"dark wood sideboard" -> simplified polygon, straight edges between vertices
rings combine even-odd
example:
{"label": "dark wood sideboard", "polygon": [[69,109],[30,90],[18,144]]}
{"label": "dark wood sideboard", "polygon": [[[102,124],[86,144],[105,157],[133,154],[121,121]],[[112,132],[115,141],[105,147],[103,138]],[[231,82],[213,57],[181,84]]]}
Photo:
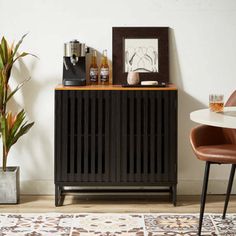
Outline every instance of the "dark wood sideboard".
{"label": "dark wood sideboard", "polygon": [[59,86],[55,88],[55,206],[62,205],[65,193],[75,191],[74,188],[64,188],[73,186],[80,187],[78,191],[85,191],[82,187],[86,187],[86,191],[115,191],[123,192],[138,191],[168,192],[174,205],[176,205],[177,163],[177,88],[173,85],[163,88],[124,88],[118,85],[99,86],[69,87]]}

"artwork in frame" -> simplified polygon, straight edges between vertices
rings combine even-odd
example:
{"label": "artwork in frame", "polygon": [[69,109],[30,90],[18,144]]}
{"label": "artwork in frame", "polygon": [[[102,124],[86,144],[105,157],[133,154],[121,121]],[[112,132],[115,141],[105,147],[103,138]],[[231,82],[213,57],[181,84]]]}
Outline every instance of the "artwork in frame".
{"label": "artwork in frame", "polygon": [[168,27],[113,27],[112,39],[113,55],[113,84],[126,84],[127,78],[127,73],[132,71],[139,72],[141,81],[154,80],[160,83],[162,82],[169,83],[169,66],[168,33]]}
{"label": "artwork in frame", "polygon": [[158,72],[158,39],[125,39],[124,45],[125,61],[124,59],[125,67],[125,72],[129,72],[131,71],[143,73]]}

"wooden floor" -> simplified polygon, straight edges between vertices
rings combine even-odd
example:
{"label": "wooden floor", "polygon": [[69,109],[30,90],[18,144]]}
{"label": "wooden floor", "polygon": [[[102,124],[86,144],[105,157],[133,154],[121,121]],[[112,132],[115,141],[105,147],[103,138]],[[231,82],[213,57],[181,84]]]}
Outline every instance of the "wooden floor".
{"label": "wooden floor", "polygon": [[[126,213],[130,212],[145,213],[155,212],[156,213],[199,213],[199,208],[200,196],[178,196],[178,203],[176,207],[171,204],[166,196],[156,197],[130,199],[117,197],[113,198],[110,195],[105,198],[91,197],[88,198],[75,196],[66,196],[65,201],[63,206],[59,207],[54,207],[54,196],[39,196],[23,195],[21,198],[21,203],[17,205],[0,205],[0,213],[34,213],[49,212],[86,213],[88,212],[93,213],[97,212],[108,213]],[[207,199],[206,212],[211,213],[222,213],[224,201],[224,196],[220,195],[209,195]],[[231,196],[231,197],[228,209],[228,213],[236,213],[236,196]]]}

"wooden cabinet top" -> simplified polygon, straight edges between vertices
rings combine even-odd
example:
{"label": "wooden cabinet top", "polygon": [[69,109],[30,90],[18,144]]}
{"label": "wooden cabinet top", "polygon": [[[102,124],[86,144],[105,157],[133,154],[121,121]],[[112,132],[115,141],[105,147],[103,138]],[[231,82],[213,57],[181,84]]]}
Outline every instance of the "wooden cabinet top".
{"label": "wooden cabinet top", "polygon": [[168,86],[164,87],[123,87],[120,85],[113,85],[109,84],[111,85],[95,85],[77,86],[67,86],[59,85],[54,89],[57,90],[177,90],[177,87],[173,84],[169,84]]}

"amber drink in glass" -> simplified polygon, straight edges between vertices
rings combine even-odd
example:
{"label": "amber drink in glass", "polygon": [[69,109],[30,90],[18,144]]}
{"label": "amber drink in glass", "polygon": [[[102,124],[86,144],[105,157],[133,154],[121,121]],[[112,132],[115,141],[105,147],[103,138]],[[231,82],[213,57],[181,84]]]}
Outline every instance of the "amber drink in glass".
{"label": "amber drink in glass", "polygon": [[209,105],[210,111],[215,112],[223,112],[224,106],[224,95],[220,94],[210,94],[209,97]]}

